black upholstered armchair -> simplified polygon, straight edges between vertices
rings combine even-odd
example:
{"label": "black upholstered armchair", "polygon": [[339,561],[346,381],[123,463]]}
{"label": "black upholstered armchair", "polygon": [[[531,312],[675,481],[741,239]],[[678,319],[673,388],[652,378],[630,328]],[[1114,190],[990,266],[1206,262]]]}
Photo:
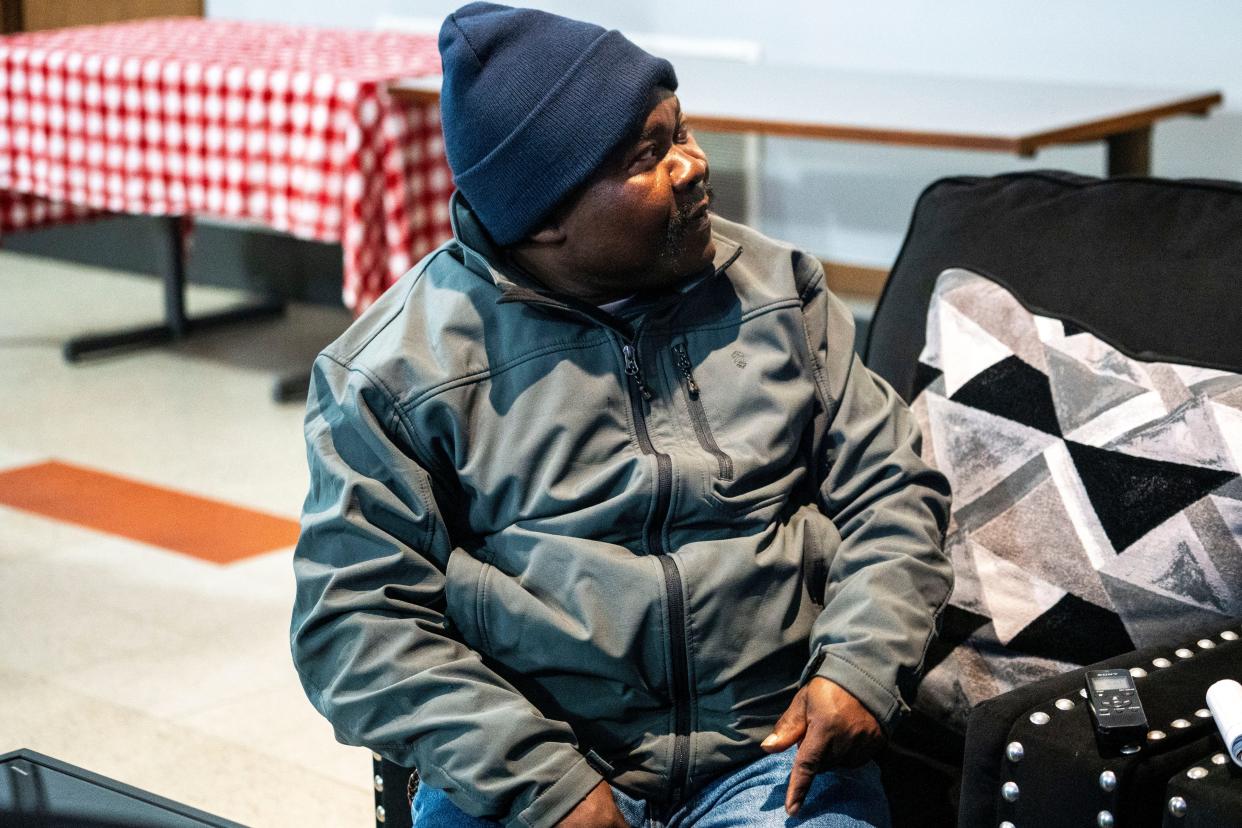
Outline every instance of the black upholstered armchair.
{"label": "black upholstered armchair", "polygon": [[[1242,185],[1227,182],[1087,178],[1053,171],[937,181],[921,197],[869,332],[864,360],[912,403],[925,434],[925,455],[945,469],[955,487],[954,517],[947,544],[959,578],[915,708],[882,762],[898,826],[1149,825],[1238,825],[1242,809],[1242,782],[1223,755],[1202,695],[1215,678],[1242,676],[1242,378]],[[1082,691],[1084,667],[1095,664],[1128,668],[1136,680],[1151,730],[1132,745],[1097,745]]]}

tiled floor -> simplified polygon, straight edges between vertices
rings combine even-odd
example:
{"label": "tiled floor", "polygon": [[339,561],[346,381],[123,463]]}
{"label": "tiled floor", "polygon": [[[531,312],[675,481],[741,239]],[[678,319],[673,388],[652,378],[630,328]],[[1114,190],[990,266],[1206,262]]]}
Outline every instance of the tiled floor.
{"label": "tiled floor", "polygon": [[[288,656],[287,630],[292,591],[288,526],[296,520],[305,485],[300,405],[278,406],[269,400],[274,373],[304,366],[349,321],[343,312],[294,307],[285,320],[211,335],[209,339],[72,366],[61,360],[60,344],[76,332],[150,321],[162,308],[157,281],[0,251],[0,479],[19,480],[23,487],[62,486],[51,506],[28,490],[6,497],[0,485],[0,506],[0,754],[23,746],[250,826],[366,826],[372,819],[369,751],[341,746],[303,695]],[[237,551],[227,540],[177,533],[177,520],[150,510],[205,515],[253,538],[259,524],[272,530],[271,540]],[[230,304],[231,292],[197,288],[190,292],[191,311]],[[91,496],[117,503],[117,512],[85,520]]]}

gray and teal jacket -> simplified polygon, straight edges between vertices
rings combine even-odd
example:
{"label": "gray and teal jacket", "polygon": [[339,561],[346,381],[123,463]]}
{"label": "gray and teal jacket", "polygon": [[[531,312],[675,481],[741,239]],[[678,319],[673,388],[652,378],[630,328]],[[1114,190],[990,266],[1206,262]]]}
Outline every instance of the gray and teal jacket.
{"label": "gray and teal jacket", "polygon": [[294,564],[297,587],[291,634],[294,659],[309,697],[346,744],[364,745],[418,773],[466,812],[516,826],[552,826],[604,777],[629,794],[659,803],[678,802],[716,775],[762,756],[759,746],[800,685],[818,674],[846,688],[889,729],[906,708],[953,576],[941,549],[949,496],[945,478],[920,461],[918,428],[896,394],[853,355],[853,319],[827,288],[817,259],[715,217],[716,271],[691,289],[622,319],[545,291],[505,267],[466,205],[453,200],[455,238],[425,258],[320,355],[314,366],[305,427],[311,477]]}

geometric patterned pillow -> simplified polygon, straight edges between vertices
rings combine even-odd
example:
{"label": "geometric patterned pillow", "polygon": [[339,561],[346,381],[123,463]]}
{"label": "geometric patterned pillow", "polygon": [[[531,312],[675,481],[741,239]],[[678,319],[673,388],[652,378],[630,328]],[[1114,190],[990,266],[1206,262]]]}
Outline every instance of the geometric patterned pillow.
{"label": "geometric patterned pillow", "polygon": [[1179,641],[1186,629],[1242,615],[1242,375],[1198,367],[1134,360],[1070,322],[1032,314],[1001,285],[968,270],[952,269],[939,276],[931,301],[913,408],[924,433],[924,458],[942,471],[952,484],[953,501],[946,547],[955,568],[956,586],[942,619],[941,635],[929,659],[917,706],[960,728],[973,705],[1022,684],[1140,647]]}

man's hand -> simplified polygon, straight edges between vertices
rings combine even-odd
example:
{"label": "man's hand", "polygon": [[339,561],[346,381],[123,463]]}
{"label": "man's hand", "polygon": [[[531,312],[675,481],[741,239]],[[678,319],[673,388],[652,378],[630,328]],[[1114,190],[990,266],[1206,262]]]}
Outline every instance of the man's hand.
{"label": "man's hand", "polygon": [[601,781],[567,816],[557,823],[558,828],[630,828],[616,806],[610,787],[606,782]]}
{"label": "man's hand", "polygon": [[790,816],[796,814],[816,774],[833,767],[856,767],[868,761],[883,745],[884,737],[878,722],[854,696],[830,680],[817,676],[801,689],[776,724],[772,733],[760,746],[769,753],[783,752],[795,744],[799,744],[788,785],[785,807]]}

